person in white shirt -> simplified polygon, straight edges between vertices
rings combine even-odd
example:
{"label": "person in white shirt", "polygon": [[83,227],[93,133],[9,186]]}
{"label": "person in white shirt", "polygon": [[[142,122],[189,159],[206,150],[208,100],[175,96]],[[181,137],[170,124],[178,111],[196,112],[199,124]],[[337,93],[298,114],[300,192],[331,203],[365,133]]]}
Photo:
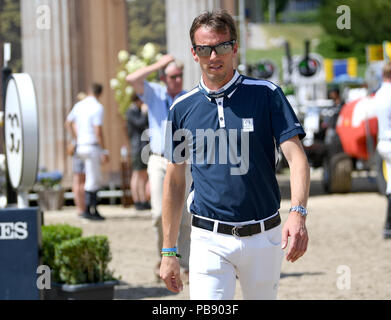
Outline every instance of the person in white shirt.
{"label": "person in white shirt", "polygon": [[105,218],[101,216],[97,209],[97,191],[101,188],[102,184],[101,164],[108,162],[108,151],[104,149],[103,128],[104,107],[98,100],[104,90],[101,84],[92,84],[88,97],[76,104],[67,117],[66,126],[74,129],[76,138],[76,154],[85,162],[85,173],[86,177],[84,189],[85,189],[85,210],[81,217],[92,220],[104,220]]}
{"label": "person in white shirt", "polygon": [[[68,124],[68,122],[65,122],[65,127],[71,135],[72,141],[68,144],[67,149],[67,154],[72,156],[72,168],[73,172],[72,185],[72,190],[74,197],[74,202],[77,210],[77,214],[80,216],[82,215],[85,209],[85,193],[84,189],[85,181],[85,170],[84,161],[78,157],[75,152],[76,148],[76,132],[75,127]],[[87,93],[81,92],[77,96],[78,102],[82,100],[87,97]]]}
{"label": "person in white shirt", "polygon": [[391,171],[391,62],[388,62],[383,68],[383,82],[379,90],[376,92],[374,104],[376,108],[376,113],[378,121],[378,140],[377,149],[382,158],[386,161],[387,172],[389,173],[387,184],[386,195],[388,201],[388,205],[383,235],[385,239],[391,239],[391,179],[390,175]]}

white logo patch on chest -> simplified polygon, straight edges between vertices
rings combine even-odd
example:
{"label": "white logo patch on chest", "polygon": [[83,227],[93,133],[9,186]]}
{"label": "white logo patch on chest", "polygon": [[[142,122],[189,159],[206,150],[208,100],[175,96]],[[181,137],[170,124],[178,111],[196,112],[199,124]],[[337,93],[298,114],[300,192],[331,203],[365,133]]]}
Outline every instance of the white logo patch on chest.
{"label": "white logo patch on chest", "polygon": [[242,127],[244,132],[253,132],[254,130],[253,118],[244,118],[246,119],[242,119]]}

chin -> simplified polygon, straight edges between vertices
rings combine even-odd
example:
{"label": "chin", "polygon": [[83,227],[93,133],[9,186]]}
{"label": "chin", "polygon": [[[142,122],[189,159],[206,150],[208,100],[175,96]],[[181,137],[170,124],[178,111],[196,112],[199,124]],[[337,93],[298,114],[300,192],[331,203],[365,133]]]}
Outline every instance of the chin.
{"label": "chin", "polygon": [[226,76],[226,74],[219,74],[211,73],[207,73],[207,76],[209,80],[214,82],[217,83],[224,81],[224,80]]}

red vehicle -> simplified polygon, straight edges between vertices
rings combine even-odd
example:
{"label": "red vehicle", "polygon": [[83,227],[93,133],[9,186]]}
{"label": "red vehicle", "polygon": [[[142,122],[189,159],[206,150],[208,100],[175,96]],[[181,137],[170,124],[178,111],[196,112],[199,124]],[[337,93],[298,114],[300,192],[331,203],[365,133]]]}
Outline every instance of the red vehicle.
{"label": "red vehicle", "polygon": [[326,191],[331,192],[349,192],[351,189],[351,174],[353,170],[370,170],[376,167],[377,175],[377,184],[379,192],[384,193],[386,184],[385,179],[386,174],[384,170],[383,161],[376,151],[378,127],[374,103],[374,95],[370,95],[347,103],[342,107],[339,113],[335,129],[336,136],[333,142],[333,150],[327,154],[323,165],[324,169],[324,177],[323,181]]}

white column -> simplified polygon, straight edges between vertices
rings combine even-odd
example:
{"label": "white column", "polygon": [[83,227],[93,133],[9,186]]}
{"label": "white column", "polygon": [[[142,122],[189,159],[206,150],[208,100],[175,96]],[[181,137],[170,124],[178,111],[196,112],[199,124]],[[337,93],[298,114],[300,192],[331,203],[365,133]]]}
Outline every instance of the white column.
{"label": "white column", "polygon": [[190,90],[198,84],[201,76],[201,72],[198,64],[194,62],[191,53],[191,43],[189,33],[192,22],[196,16],[207,10],[210,11],[218,9],[225,9],[224,6],[227,1],[217,0],[201,0],[197,1],[191,0],[166,0],[166,26],[167,48],[168,53],[169,53],[183,62],[185,66],[184,73],[184,90]]}

